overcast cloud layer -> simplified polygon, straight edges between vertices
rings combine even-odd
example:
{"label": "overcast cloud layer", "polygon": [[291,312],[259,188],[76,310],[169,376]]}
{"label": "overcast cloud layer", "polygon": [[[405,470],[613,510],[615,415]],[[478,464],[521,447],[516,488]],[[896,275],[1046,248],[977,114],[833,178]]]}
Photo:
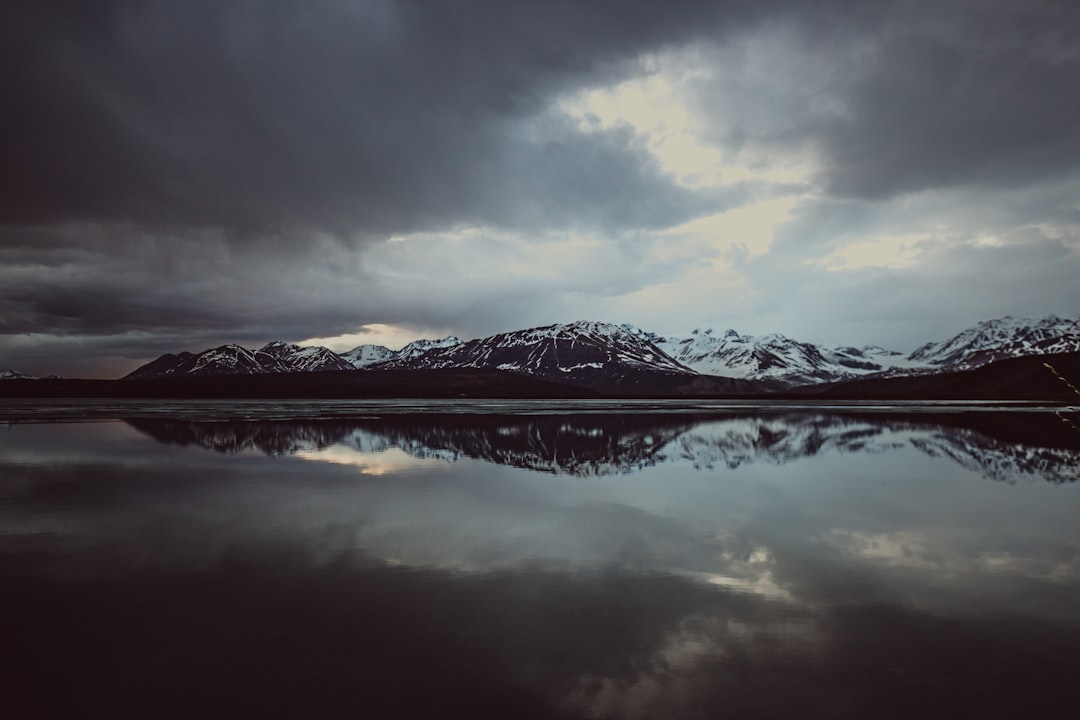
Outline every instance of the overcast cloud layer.
{"label": "overcast cloud layer", "polygon": [[0,365],[32,373],[114,377],[164,352],[195,351],[224,342],[324,341],[340,351],[362,341],[398,345],[412,338],[453,333],[467,337],[559,321],[605,318],[675,335],[704,325],[828,342],[875,343],[905,350],[991,317],[1078,313],[1080,303],[1080,8],[1074,2],[652,2],[638,1],[276,2],[11,0],[0,7],[0,132],[7,152],[0,168]]}

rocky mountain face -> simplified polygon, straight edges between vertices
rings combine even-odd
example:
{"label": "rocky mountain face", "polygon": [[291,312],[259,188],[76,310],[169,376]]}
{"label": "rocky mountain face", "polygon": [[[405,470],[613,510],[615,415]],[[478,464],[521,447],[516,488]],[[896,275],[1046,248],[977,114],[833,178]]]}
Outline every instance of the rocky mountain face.
{"label": "rocky mountain face", "polygon": [[827,346],[795,340],[779,334],[749,336],[734,331],[695,330],[688,338],[665,337],[627,325],[582,321],[507,332],[464,342],[455,336],[436,340],[417,340],[396,351],[377,345],[362,345],[339,355],[323,347],[303,347],[275,341],[253,351],[232,344],[194,354],[166,355],[132,372],[127,379],[145,379],[185,375],[292,373],[362,369],[403,370],[470,368],[501,370],[602,391],[634,391],[664,393],[703,392],[748,393],[865,378],[920,375],[975,368],[1005,358],[1048,353],[1080,351],[1080,321],[1049,316],[1041,319],[1002,318],[983,322],[944,341],[927,343],[908,355],[875,346]]}
{"label": "rocky mountain face", "polygon": [[753,383],[725,378],[706,378],[677,361],[640,333],[609,323],[579,321],[505,333],[432,350],[408,359],[399,359],[370,367],[390,369],[421,369],[468,367],[502,370],[585,387],[605,392],[639,391],[666,394],[692,393],[700,391],[733,392],[753,392],[763,389]]}
{"label": "rocky mountain face", "polygon": [[324,347],[318,346],[303,347],[278,341],[273,341],[264,346],[257,352],[272,356],[278,361],[290,368],[289,372],[317,372],[347,370],[353,369],[353,365],[342,357]]}
{"label": "rocky mountain face", "polygon": [[420,353],[405,355],[387,363],[385,367],[405,368],[486,367],[544,376],[561,377],[577,376],[579,370],[633,368],[687,374],[694,372],[679,363],[646,339],[619,326],[607,323],[581,321],[567,324],[559,324],[499,334],[467,342],[433,348]]}

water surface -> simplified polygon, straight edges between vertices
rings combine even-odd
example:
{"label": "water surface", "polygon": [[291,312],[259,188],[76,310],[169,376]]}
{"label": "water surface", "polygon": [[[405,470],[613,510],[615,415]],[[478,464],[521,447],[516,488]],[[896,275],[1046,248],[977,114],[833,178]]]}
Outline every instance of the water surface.
{"label": "water surface", "polygon": [[155,717],[671,717],[1072,717],[1080,655],[1080,438],[1068,409],[925,406],[752,407],[745,404],[611,403],[79,403],[7,405],[0,428],[0,578],[9,700],[22,717],[98,714]]}

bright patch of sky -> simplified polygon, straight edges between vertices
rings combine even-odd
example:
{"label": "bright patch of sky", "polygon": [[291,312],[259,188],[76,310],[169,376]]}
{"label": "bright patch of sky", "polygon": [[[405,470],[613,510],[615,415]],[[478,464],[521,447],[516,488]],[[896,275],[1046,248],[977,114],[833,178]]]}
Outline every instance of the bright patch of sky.
{"label": "bright patch of sky", "polygon": [[383,346],[393,350],[398,350],[410,342],[423,337],[433,337],[440,334],[437,331],[433,333],[409,329],[393,325],[375,323],[363,326],[358,332],[322,338],[310,338],[297,343],[302,346],[321,346],[326,347],[336,352],[345,352],[358,346],[367,344]]}
{"label": "bright patch of sky", "polygon": [[659,232],[658,235],[682,242],[703,241],[717,251],[737,250],[746,260],[768,252],[773,242],[777,228],[790,219],[790,213],[796,202],[794,198],[783,198],[757,203],[696,219],[678,226]]}
{"label": "bright patch of sky", "polygon": [[715,187],[747,182],[802,184],[810,180],[814,167],[809,157],[795,153],[770,154],[743,149],[735,152],[708,140],[708,129],[717,121],[696,109],[693,98],[715,79],[715,72],[697,52],[688,51],[650,57],[643,62],[645,74],[614,85],[587,89],[561,98],[557,104],[558,109],[575,120],[580,130],[586,133],[630,127],[666,172],[670,173],[682,185],[693,188]]}
{"label": "bright patch of sky", "polygon": [[822,258],[806,262],[833,272],[856,270],[869,267],[892,268],[910,267],[917,261],[920,252],[918,246],[927,237],[916,235],[901,235],[897,236],[884,236],[869,240],[850,243]]}

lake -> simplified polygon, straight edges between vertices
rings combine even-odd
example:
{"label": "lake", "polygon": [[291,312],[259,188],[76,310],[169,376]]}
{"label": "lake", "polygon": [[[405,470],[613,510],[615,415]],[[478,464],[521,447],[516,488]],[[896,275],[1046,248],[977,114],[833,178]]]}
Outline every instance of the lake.
{"label": "lake", "polygon": [[19,400],[0,407],[0,580],[7,717],[224,717],[776,718],[1075,717],[1080,670],[1080,415],[1074,408],[877,404],[756,406],[752,403],[635,401],[556,402],[176,402]]}

